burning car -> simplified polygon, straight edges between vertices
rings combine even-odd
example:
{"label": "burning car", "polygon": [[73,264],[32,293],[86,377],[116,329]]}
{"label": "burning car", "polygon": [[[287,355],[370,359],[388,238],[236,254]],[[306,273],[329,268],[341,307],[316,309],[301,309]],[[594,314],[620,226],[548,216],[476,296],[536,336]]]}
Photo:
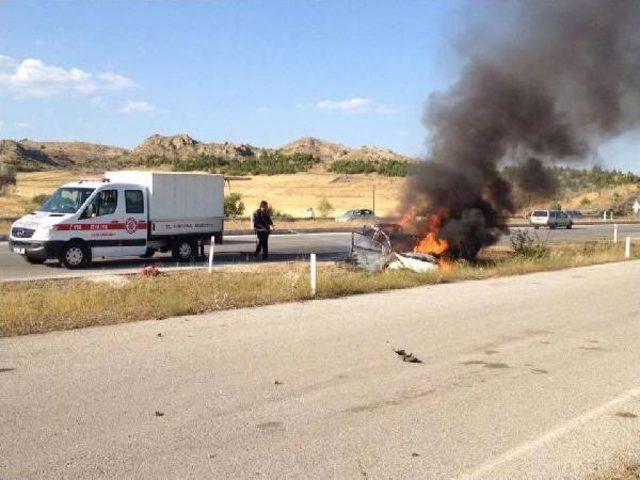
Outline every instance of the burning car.
{"label": "burning car", "polygon": [[433,270],[451,264],[447,256],[448,248],[445,242],[436,238],[435,234],[421,236],[401,223],[389,224],[376,224],[363,227],[362,232],[352,233],[351,257],[356,264],[369,271],[380,271],[386,269],[407,269],[421,273]]}

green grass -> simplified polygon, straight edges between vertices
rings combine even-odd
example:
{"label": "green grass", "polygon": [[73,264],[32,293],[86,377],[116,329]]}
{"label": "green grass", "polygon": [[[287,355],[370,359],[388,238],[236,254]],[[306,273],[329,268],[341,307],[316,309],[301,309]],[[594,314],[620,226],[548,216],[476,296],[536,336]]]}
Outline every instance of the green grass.
{"label": "green grass", "polygon": [[[306,300],[310,298],[309,289],[308,264],[300,262],[248,268],[209,274],[204,270],[172,273],[150,278],[131,276],[126,284],[121,286],[81,279],[38,281],[0,284],[0,336],[12,336],[152,319],[220,310]],[[607,244],[594,244],[584,247],[561,247],[553,250],[545,257],[528,259],[505,254],[499,258],[495,256],[473,265],[461,262],[446,270],[422,274],[405,271],[387,271],[380,273],[368,273],[343,264],[320,264],[317,298],[329,298],[425,285],[517,275],[618,261],[623,260],[623,246]]]}

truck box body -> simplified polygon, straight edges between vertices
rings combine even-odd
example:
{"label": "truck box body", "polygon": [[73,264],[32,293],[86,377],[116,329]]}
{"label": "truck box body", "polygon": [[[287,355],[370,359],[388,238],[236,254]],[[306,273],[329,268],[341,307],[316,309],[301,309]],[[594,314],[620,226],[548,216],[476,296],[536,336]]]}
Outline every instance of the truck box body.
{"label": "truck box body", "polygon": [[180,235],[197,233],[218,232],[222,231],[224,214],[224,179],[223,175],[200,173],[155,172],[133,171],[119,171],[117,172],[108,172],[104,175],[110,182],[138,184],[146,187],[148,192],[148,214],[151,236]]}

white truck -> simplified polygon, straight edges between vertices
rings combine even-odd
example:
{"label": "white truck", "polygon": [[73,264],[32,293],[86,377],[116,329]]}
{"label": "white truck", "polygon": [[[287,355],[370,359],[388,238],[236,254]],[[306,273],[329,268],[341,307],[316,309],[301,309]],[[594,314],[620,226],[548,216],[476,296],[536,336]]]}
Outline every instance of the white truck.
{"label": "white truck", "polygon": [[11,226],[8,246],[14,253],[22,255],[28,262],[36,264],[44,263],[48,259],[57,259],[68,268],[76,268],[90,264],[93,259],[102,258],[109,259],[132,256],[151,257],[157,252],[171,252],[176,261],[189,261],[204,252],[204,245],[209,243],[212,235],[217,243],[222,243],[224,214],[224,179],[222,175],[199,173],[178,173],[133,171],[105,172],[103,179],[83,180],[62,185],[38,210],[23,216]]}

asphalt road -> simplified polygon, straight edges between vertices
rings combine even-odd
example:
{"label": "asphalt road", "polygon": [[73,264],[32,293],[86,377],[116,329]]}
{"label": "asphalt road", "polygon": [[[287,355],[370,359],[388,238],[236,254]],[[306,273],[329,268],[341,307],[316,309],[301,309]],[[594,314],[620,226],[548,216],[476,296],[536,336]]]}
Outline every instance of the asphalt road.
{"label": "asphalt road", "polygon": [[[0,243],[0,281],[6,281],[93,275],[98,274],[129,273],[137,272],[142,267],[153,264],[163,269],[188,268],[202,268],[208,266],[207,262],[177,263],[171,259],[170,254],[157,254],[151,259],[129,258],[121,260],[99,261],[94,262],[91,267],[79,270],[68,270],[62,267],[55,261],[49,261],[43,265],[30,265],[23,258],[9,251],[7,243]],[[351,233],[309,233],[305,234],[296,234],[272,235],[269,242],[270,254],[270,261],[283,261],[303,258],[311,253],[317,253],[320,260],[335,260],[344,258],[350,250],[351,240]],[[251,254],[255,249],[255,236],[249,235],[225,237],[224,245],[215,245],[214,263],[217,268],[233,264],[256,261]],[[208,256],[208,246],[206,250]]]}
{"label": "asphalt road", "polygon": [[[27,264],[22,258],[8,251],[7,243],[0,243],[0,281],[4,281],[89,275],[108,273],[130,273],[135,272],[142,267],[153,263],[164,269],[185,268],[184,264],[177,264],[167,255],[157,254],[152,261],[135,258],[115,261],[96,261],[90,268],[77,271],[70,271],[60,267],[55,261],[39,266]],[[273,261],[291,260],[304,257],[311,253],[319,253],[319,259],[335,260],[344,258],[350,251],[351,233],[302,233],[304,234],[273,234],[269,242]],[[577,225],[571,230],[526,229],[544,241],[550,243],[578,243],[608,239],[612,239],[613,225]],[[225,237],[225,244],[216,248],[215,265],[221,267],[239,262],[254,261],[247,254],[253,251],[255,247],[254,237],[250,235]],[[640,240],[640,224],[619,225],[619,235],[622,240],[626,234]],[[195,262],[185,267],[192,268],[203,268],[207,262]],[[499,245],[509,245],[509,237],[503,236]]]}
{"label": "asphalt road", "polygon": [[[638,293],[640,261],[570,270],[251,309],[23,337],[0,339],[0,479],[202,479],[207,478],[268,479],[585,479],[607,467],[640,460],[640,297]],[[422,360],[423,364],[404,363],[392,348],[404,348]]]}

